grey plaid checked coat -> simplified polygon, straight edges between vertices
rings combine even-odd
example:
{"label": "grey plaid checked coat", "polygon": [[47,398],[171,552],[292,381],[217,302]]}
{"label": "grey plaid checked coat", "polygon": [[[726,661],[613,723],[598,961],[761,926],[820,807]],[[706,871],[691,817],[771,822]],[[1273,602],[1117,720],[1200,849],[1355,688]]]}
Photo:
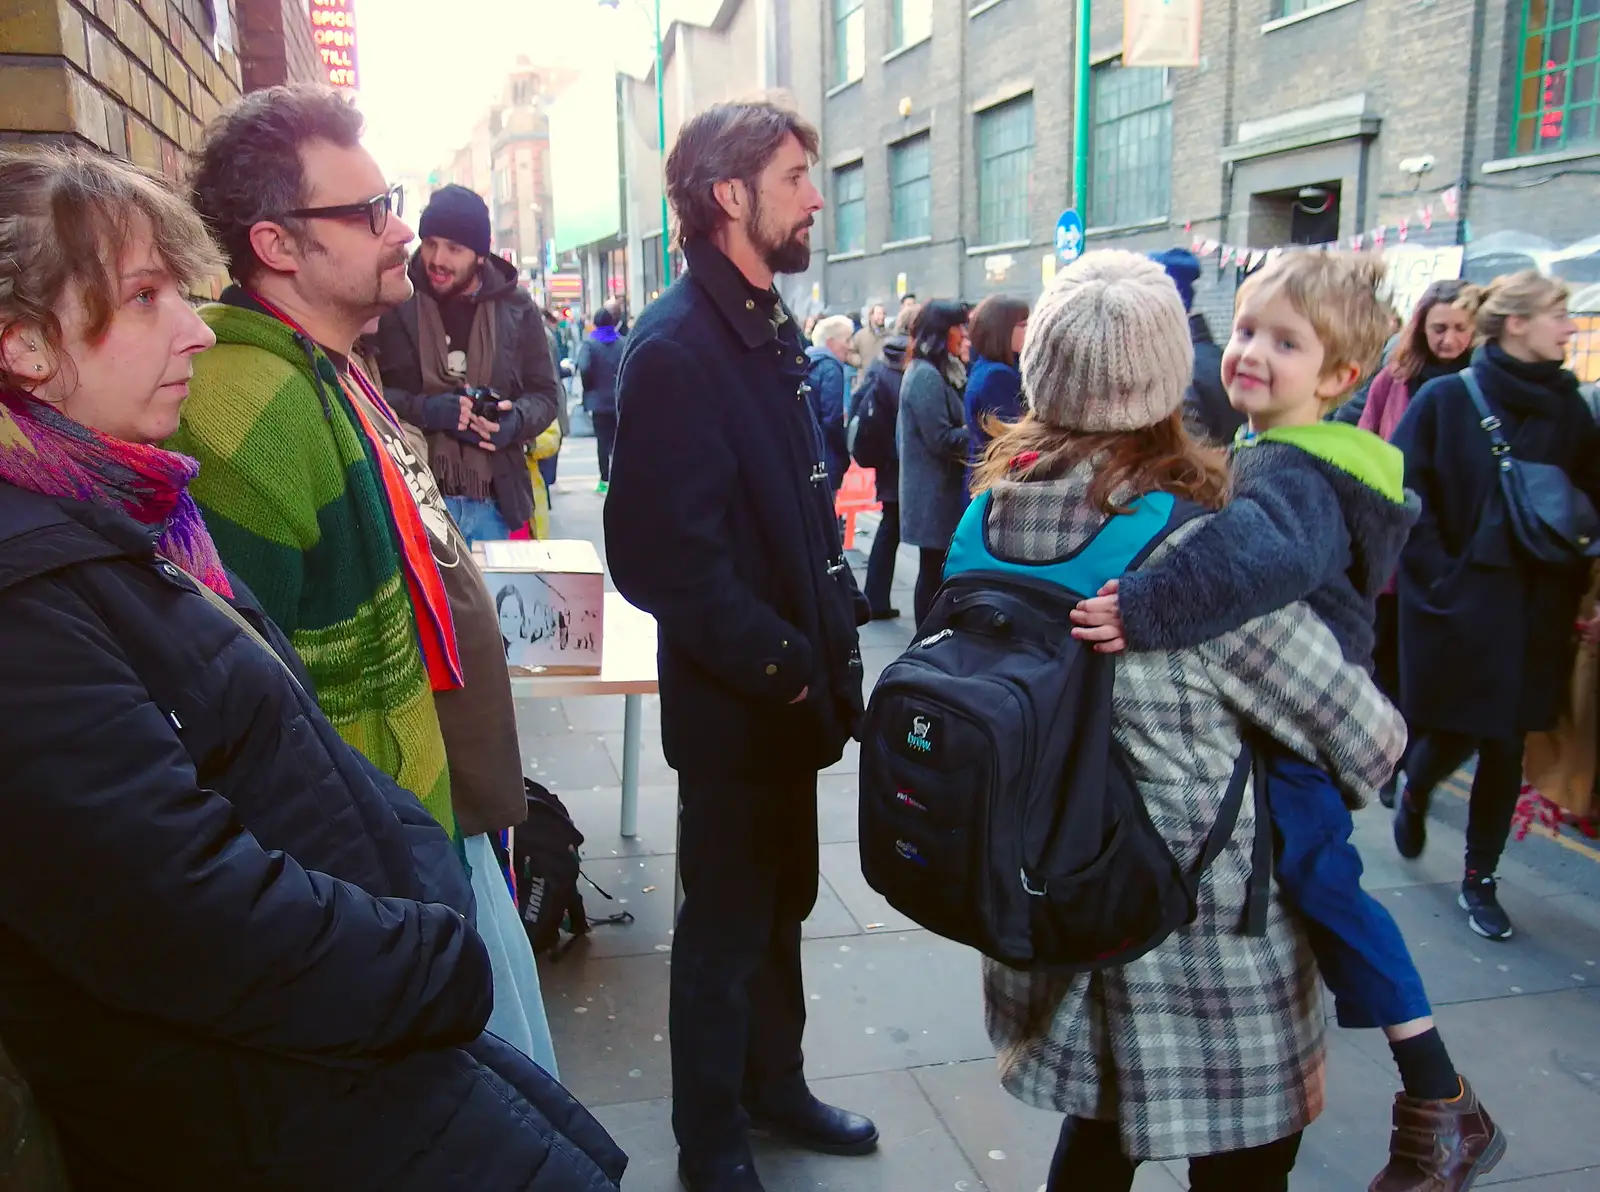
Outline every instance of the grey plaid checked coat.
{"label": "grey plaid checked coat", "polygon": [[[1266,935],[1252,939],[1238,932],[1246,901],[1255,816],[1248,796],[1230,843],[1201,881],[1198,919],[1128,966],[1074,977],[1022,973],[984,961],[986,1020],[1006,1091],[1032,1106],[1118,1124],[1124,1153],[1135,1159],[1166,1160],[1216,1154],[1257,1146],[1290,1135],[1315,1120],[1323,1106],[1324,1020],[1317,969],[1304,933],[1274,890]],[[1388,777],[1404,745],[1404,724],[1361,669],[1345,664],[1332,634],[1304,605],[1296,603],[1189,651],[1130,653],[1119,662],[1113,697],[1117,739],[1127,750],[1152,820],[1183,866],[1193,862],[1214,819],[1240,748],[1241,725],[1247,721],[1328,770],[1359,804]],[[1081,545],[1103,519],[1085,500],[1089,475],[1082,469],[1062,480],[999,485],[988,522],[995,553],[1023,560],[1055,560]],[[1204,523],[1203,519],[1181,527],[1155,557]]]}

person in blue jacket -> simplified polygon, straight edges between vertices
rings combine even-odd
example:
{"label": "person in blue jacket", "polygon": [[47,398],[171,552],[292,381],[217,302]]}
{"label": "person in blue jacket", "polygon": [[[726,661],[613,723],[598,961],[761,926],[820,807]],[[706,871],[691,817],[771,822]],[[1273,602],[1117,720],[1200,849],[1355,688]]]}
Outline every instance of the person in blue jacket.
{"label": "person in blue jacket", "polygon": [[971,490],[972,468],[981,458],[991,439],[988,423],[992,417],[1006,423],[1018,421],[1024,412],[1021,378],[1017,364],[1027,330],[1030,309],[1026,301],[1002,295],[993,295],[980,302],[973,312],[970,322],[971,362],[965,389],[964,406],[971,447],[971,458],[966,477],[967,489]]}
{"label": "person in blue jacket", "polygon": [[846,359],[851,350],[854,325],[847,316],[832,316],[818,321],[811,334],[811,346],[805,350],[808,361],[807,383],[810,387],[808,397],[821,433],[829,481],[832,491],[837,493],[850,463],[845,425]]}
{"label": "person in blue jacket", "polygon": [[601,1126],[540,1067],[484,1029],[494,999],[489,955],[476,930],[472,888],[457,847],[416,799],[341,739],[319,709],[300,660],[239,579],[227,572],[189,490],[197,462],[159,446],[176,431],[194,357],[215,342],[185,293],[222,267],[201,220],[166,183],[129,165],[85,153],[25,146],[0,150],[0,757],[0,1040],[36,1111],[53,1125],[65,1174],[78,1190],[299,1192],[601,1192],[618,1187],[626,1161]]}

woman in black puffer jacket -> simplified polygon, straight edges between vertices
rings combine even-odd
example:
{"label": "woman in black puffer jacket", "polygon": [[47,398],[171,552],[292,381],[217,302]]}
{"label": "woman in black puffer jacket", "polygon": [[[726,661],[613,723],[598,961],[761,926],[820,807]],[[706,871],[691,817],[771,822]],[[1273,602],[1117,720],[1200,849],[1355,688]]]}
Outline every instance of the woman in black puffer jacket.
{"label": "woman in black puffer jacket", "polygon": [[[1570,680],[1575,617],[1589,569],[1583,562],[1554,566],[1534,562],[1518,548],[1507,526],[1490,440],[1462,377],[1453,374],[1427,383],[1412,400],[1391,441],[1406,455],[1406,484],[1421,497],[1422,513],[1402,556],[1399,578],[1399,629],[1402,708],[1416,740],[1406,763],[1407,787],[1397,807],[1394,832],[1401,855],[1416,858],[1424,848],[1426,811],[1434,788],[1476,752],[1461,901],[1473,930],[1490,939],[1508,939],[1513,928],[1497,900],[1494,871],[1505,845],[1521,786],[1523,743],[1526,733],[1554,728]],[[1476,315],[1483,341],[1470,367],[1516,459],[1560,465],[1576,485],[1600,504],[1600,433],[1563,361],[1574,332],[1564,284],[1529,270],[1491,284]]]}
{"label": "woman in black puffer jacket", "polygon": [[[67,1174],[79,1192],[288,1192],[603,1192],[617,1188],[626,1160],[594,1119],[533,1062],[483,1030],[493,1001],[489,955],[473,927],[472,889],[452,843],[419,802],[342,741],[319,710],[293,650],[221,561],[187,488],[198,465],[159,446],[176,428],[193,357],[215,342],[183,291],[221,266],[197,217],[163,182],[118,162],[59,150],[0,150],[0,758],[0,1035],[11,1064],[58,1135]],[[0,1087],[16,1096],[18,1076],[0,1071]]]}

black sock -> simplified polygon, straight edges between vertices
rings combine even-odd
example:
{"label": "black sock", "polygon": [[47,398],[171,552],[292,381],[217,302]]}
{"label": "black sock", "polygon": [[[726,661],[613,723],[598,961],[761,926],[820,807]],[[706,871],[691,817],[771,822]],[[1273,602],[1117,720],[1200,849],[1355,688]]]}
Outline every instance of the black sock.
{"label": "black sock", "polygon": [[1423,1034],[1399,1041],[1391,1041],[1389,1045],[1399,1070],[1406,1095],[1419,1100],[1452,1100],[1461,1093],[1460,1081],[1437,1028],[1431,1028]]}

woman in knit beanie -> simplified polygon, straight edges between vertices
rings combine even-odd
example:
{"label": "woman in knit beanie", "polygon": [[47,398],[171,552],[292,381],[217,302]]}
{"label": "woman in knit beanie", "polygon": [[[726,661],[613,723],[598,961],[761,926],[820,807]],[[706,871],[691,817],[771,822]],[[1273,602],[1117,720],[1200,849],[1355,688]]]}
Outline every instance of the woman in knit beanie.
{"label": "woman in knit beanie", "polygon": [[[1274,888],[1253,882],[1257,816],[1247,796],[1231,836],[1205,874],[1193,923],[1129,964],[1078,975],[1020,971],[984,961],[986,1017],[1005,1089],[1026,1103],[1066,1115],[1047,1186],[1048,1192],[1127,1192],[1139,1162],[1188,1159],[1192,1192],[1287,1188],[1303,1129],[1321,1112],[1325,1054],[1318,974],[1303,929]],[[1219,456],[1195,443],[1183,429],[1182,404],[1191,373],[1190,335],[1179,292],[1158,264],[1128,252],[1091,252],[1059,274],[1033,313],[1020,362],[1030,412],[1015,426],[1000,426],[977,476],[987,548],[1009,563],[1042,565],[1077,557],[1108,527],[1130,513],[1156,514],[1155,560],[1189,535],[1224,499],[1226,480]],[[1093,657],[1087,665],[1114,665],[1112,712],[1117,739],[1154,825],[1185,871],[1194,864],[1225,800],[1248,723],[1305,755],[1325,758],[1340,780],[1376,788],[1395,760],[1374,742],[1403,741],[1397,718],[1361,669],[1344,663],[1331,633],[1301,603],[1273,613],[1195,649]],[[1247,916],[1252,890],[1267,900],[1264,915]],[[1117,528],[1138,535],[1143,519]]]}

